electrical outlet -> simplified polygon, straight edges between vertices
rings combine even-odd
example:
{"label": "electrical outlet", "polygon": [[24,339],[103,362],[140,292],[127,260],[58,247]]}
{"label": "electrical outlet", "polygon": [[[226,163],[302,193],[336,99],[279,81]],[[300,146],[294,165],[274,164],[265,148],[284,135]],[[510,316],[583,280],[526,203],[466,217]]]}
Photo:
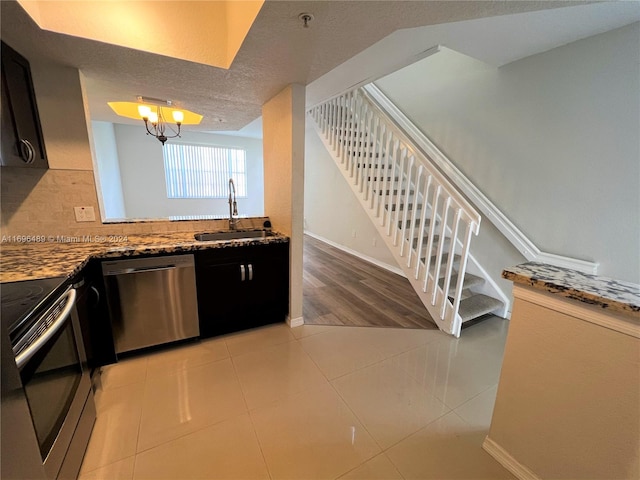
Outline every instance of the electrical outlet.
{"label": "electrical outlet", "polygon": [[374,236],[372,240],[372,244],[374,247],[377,246],[377,240]]}
{"label": "electrical outlet", "polygon": [[93,206],[88,206],[84,207],[80,206],[78,207],[74,207],[75,216],[76,222],[91,222],[95,221],[95,212]]}
{"label": "electrical outlet", "polygon": [[354,230],[356,229],[352,230],[352,237],[355,238],[356,238],[357,234],[356,230]]}

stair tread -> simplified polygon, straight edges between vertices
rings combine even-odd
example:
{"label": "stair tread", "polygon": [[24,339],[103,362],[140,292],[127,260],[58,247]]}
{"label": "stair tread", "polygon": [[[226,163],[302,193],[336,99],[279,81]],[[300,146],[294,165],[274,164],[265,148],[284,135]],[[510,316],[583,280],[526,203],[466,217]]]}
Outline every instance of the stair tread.
{"label": "stair tread", "polygon": [[[420,226],[422,221],[419,217],[415,221],[414,226],[419,229]],[[411,219],[407,219],[405,224],[407,229],[411,228],[412,223]],[[425,222],[425,227],[428,227],[431,223],[431,219],[426,217]],[[402,229],[403,228],[403,224],[402,220],[398,220],[398,227]],[[392,205],[392,211],[396,210],[394,209],[395,205],[396,204]],[[436,222],[436,225],[438,225],[438,222]],[[402,211],[402,208],[399,210]],[[386,204],[385,207],[386,209]],[[416,234],[417,236],[417,231]]]}
{"label": "stair tread", "polygon": [[371,152],[358,152],[346,151],[347,155],[355,157],[367,157],[374,158],[372,157],[379,158],[381,154],[377,153],[375,155]]}
{"label": "stair tread", "polygon": [[[469,273],[465,273],[463,283],[463,289],[467,289],[484,283],[484,279],[475,275]],[[456,284],[458,280],[458,272],[452,272],[450,287],[450,293],[454,289]],[[439,279],[439,286],[442,288],[444,285],[444,281],[445,279],[444,276]]]}
{"label": "stair tread", "polygon": [[[449,256],[449,252],[445,252],[442,256],[442,264],[445,265],[448,260]],[[454,257],[454,266],[457,265],[461,257],[457,254],[455,254]],[[432,255],[430,261],[430,265],[434,265],[436,261],[436,255]],[[423,262],[426,260],[426,256],[421,259]]]}
{"label": "stair tread", "polygon": [[388,164],[390,165],[386,165],[366,164],[361,164],[360,163],[356,164],[357,169],[358,168],[362,168],[361,167],[373,169],[379,166],[381,170],[388,169],[392,169],[394,165]]}
{"label": "stair tread", "polygon": [[[394,189],[393,191],[389,190],[383,191],[385,190],[382,190],[378,192],[375,192],[379,195],[382,196],[383,194],[389,196],[389,195],[393,196],[397,196],[399,192],[401,196],[402,195],[406,195],[407,191],[404,189],[400,190]],[[412,195],[414,194],[414,190],[409,190],[408,194]]]}
{"label": "stair tread", "polygon": [[[412,211],[414,206],[414,204],[410,202],[407,206],[410,211]],[[400,204],[399,209],[400,211],[404,211],[405,207],[405,203],[401,203],[403,204]],[[417,204],[415,209],[417,210],[421,210],[422,208],[422,204]],[[393,204],[391,210],[394,211],[396,210],[396,204]],[[419,224],[420,219],[416,219],[416,223],[417,221]],[[410,222],[410,219],[406,221]]]}
{"label": "stair tread", "polygon": [[471,320],[480,316],[491,312],[503,306],[503,302],[492,297],[482,294],[476,294],[466,299],[460,301],[459,312],[463,322]]}
{"label": "stair tread", "polygon": [[[433,245],[435,246],[439,244],[440,236],[439,234],[434,234],[433,239]],[[413,238],[412,248],[416,249],[418,246],[418,238]],[[426,234],[423,239],[423,245],[426,246],[428,245],[429,238]],[[446,243],[450,240],[449,237],[445,237],[445,243]],[[426,258],[426,254],[425,257],[423,258]]]}

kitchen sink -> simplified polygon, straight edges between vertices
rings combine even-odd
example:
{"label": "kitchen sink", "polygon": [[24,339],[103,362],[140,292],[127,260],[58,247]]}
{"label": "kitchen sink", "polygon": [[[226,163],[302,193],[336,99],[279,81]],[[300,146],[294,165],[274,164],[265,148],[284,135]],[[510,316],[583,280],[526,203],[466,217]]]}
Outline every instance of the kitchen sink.
{"label": "kitchen sink", "polygon": [[273,233],[268,231],[260,230],[254,231],[230,231],[206,233],[199,233],[194,235],[194,238],[199,241],[208,241],[225,240],[242,239],[261,238],[265,238],[273,235]]}

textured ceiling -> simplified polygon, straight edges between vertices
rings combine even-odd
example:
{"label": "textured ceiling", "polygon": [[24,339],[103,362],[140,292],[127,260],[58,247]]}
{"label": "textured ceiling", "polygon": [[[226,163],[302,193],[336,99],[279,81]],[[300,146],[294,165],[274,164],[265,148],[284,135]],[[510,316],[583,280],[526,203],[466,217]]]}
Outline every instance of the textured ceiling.
{"label": "textured ceiling", "polygon": [[[163,0],[162,5],[156,0],[111,0],[107,2],[100,0],[17,0],[20,5],[42,29],[54,32],[121,46],[224,68],[229,67],[265,0],[222,0],[204,1],[182,0]],[[165,36],[171,33],[172,41],[166,43]]]}
{"label": "textured ceiling", "polygon": [[[573,5],[584,2],[528,1],[266,1],[229,70],[41,30],[14,1],[0,1],[2,38],[27,57],[50,61],[79,68],[85,76],[90,113],[93,120],[127,122],[112,113],[105,102],[132,100],[138,95],[174,100],[176,104],[205,115],[199,130],[235,130],[243,127],[261,115],[261,106],[289,83],[308,84],[395,31],[401,29]],[[309,28],[303,28],[298,16],[303,12],[311,12],[315,17]],[[167,31],[166,43],[174,41]],[[158,1],[158,8],[163,8],[163,2]]]}

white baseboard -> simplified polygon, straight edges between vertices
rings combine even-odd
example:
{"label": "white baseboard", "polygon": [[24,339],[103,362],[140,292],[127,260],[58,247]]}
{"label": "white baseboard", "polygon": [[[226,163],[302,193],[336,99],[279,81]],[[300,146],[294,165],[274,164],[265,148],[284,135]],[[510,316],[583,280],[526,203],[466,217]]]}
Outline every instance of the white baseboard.
{"label": "white baseboard", "polygon": [[291,328],[293,328],[298,327],[304,325],[304,321],[302,316],[292,319],[288,316],[287,315],[286,322]]}
{"label": "white baseboard", "polygon": [[505,450],[493,440],[487,436],[483,443],[482,448],[506,469],[520,480],[541,480],[538,476],[528,468],[520,463],[515,459]]}
{"label": "white baseboard", "polygon": [[318,240],[328,244],[344,252],[359,258],[367,262],[391,272],[406,278],[406,273],[398,267],[387,264],[372,257],[368,256],[325,238],[309,231],[305,230],[304,233]]}

